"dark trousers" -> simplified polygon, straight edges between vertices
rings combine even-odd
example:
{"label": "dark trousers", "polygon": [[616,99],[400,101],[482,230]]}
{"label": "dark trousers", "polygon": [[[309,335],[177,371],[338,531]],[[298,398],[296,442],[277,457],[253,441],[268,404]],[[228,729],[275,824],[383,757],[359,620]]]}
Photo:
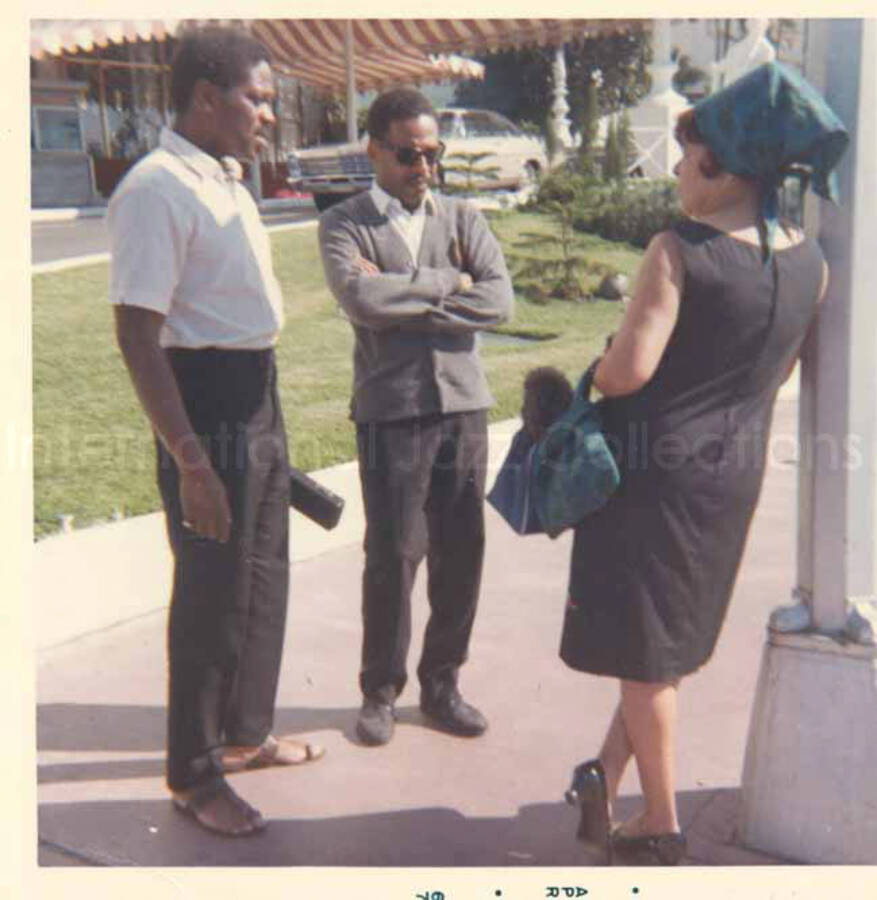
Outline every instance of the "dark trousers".
{"label": "dark trousers", "polygon": [[188,415],[227,491],[233,520],[230,540],[225,544],[201,538],[182,526],[178,468],[163,446],[158,442],[158,482],[166,513],[168,532],[175,562],[168,636],[169,678],[167,782],[172,790],[181,790],[221,773],[216,751],[223,744],[257,746],[271,731],[284,635],[289,575],[288,546],[288,458],[284,425],[277,392],[273,351],[168,350],[168,354]]}
{"label": "dark trousers", "polygon": [[392,703],[407,682],[406,660],[411,634],[410,595],[419,562],[427,555],[430,614],[417,673],[423,691],[432,698],[456,686],[458,669],[465,660],[477,604],[484,551],[483,501],[487,452],[487,416],[484,410],[382,423],[370,423],[357,426],[358,456],[366,519],[362,609],[364,630],[360,680],[362,694]]}

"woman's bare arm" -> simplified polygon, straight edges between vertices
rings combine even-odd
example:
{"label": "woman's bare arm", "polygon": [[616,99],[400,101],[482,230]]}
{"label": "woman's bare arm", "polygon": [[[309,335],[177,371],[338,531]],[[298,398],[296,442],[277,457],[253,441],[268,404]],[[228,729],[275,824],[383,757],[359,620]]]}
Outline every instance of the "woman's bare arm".
{"label": "woman's bare arm", "polygon": [[633,393],[647,383],[657,368],[677,319],[684,275],[683,265],[675,237],[670,232],[662,232],[654,237],[648,247],[637,275],[634,293],[621,325],[595,372],[594,385],[603,395],[612,396]]}

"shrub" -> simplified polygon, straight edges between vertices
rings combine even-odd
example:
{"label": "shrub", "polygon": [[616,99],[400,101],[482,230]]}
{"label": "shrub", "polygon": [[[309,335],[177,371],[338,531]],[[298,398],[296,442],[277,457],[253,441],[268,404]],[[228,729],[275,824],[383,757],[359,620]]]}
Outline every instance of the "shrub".
{"label": "shrub", "polygon": [[617,124],[613,116],[609,121],[608,131],[603,154],[602,169],[603,179],[607,181],[621,179],[625,174],[626,168],[619,141]]}
{"label": "shrub", "polygon": [[569,205],[573,229],[579,231],[593,233],[607,240],[627,242],[639,248],[645,248],[653,235],[672,226],[682,215],[676,196],[674,179],[643,181],[628,179],[608,181],[585,175],[572,166],[564,166],[551,171],[542,181],[537,196],[527,205],[534,210],[547,213],[557,202]]}
{"label": "shrub", "polygon": [[560,299],[573,302],[583,300],[587,292],[577,279],[565,279],[556,283],[552,289],[552,295]]}
{"label": "shrub", "polygon": [[643,249],[655,234],[670,227],[683,217],[676,196],[674,181],[668,180],[639,183],[628,181],[619,183],[616,188],[602,194],[593,193],[585,199],[577,201],[573,219],[573,227],[577,230],[596,234],[607,240],[624,241]]}
{"label": "shrub", "polygon": [[583,203],[593,203],[595,197],[611,193],[613,186],[604,182],[600,178],[583,174],[578,168],[578,160],[573,160],[564,165],[553,169],[542,178],[538,192],[529,204],[532,208],[542,211],[552,203],[572,203],[577,206]]}
{"label": "shrub", "polygon": [[523,292],[525,297],[531,302],[538,305],[545,305],[549,303],[550,299],[550,295],[548,289],[541,283],[530,283],[525,286]]}

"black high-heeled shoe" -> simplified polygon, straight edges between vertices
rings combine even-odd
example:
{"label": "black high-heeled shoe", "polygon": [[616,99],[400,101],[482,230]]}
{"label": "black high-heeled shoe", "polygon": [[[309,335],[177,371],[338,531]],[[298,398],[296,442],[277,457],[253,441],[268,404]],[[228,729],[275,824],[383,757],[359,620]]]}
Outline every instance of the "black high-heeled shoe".
{"label": "black high-heeled shoe", "polygon": [[611,838],[607,788],[604,769],[598,758],[579,764],[574,771],[571,785],[565,794],[566,802],[580,808],[580,820],[576,836],[582,842],[596,846],[604,852],[607,864],[611,866],[613,859],[613,848]]}
{"label": "black high-heeled shoe", "polygon": [[687,844],[684,834],[680,832],[674,832],[650,835],[630,836],[621,835],[618,829],[612,832],[610,842],[614,851],[619,855],[644,865],[657,865],[670,866],[679,864],[685,856]]}

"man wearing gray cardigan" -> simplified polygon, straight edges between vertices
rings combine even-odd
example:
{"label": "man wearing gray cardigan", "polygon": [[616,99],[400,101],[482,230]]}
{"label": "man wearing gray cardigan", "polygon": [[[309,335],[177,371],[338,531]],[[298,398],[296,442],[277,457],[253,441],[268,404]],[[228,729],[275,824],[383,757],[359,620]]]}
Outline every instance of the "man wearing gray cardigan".
{"label": "man wearing gray cardigan", "polygon": [[487,408],[493,403],[478,354],[478,331],[509,319],[513,306],[513,292],[501,251],[483,216],[470,203],[432,194],[429,187],[442,151],[433,106],[420,92],[402,87],[376,98],[368,113],[368,151],[376,176],[374,188],[327,210],[320,219],[319,237],[326,278],[355,332],[352,418],[356,424],[359,465],[366,517],[365,562],[362,605],[364,634],[359,682],[363,697],[356,730],[364,744],[386,744],[393,735],[395,702],[406,682],[406,658],[411,635],[410,594],[419,562],[427,555],[430,613],[418,670],[421,712],[436,726],[457,735],[476,736],[488,727],[483,714],[462,699],[457,686],[458,670],[465,660],[478,599],[484,547],[483,501],[487,452]]}

